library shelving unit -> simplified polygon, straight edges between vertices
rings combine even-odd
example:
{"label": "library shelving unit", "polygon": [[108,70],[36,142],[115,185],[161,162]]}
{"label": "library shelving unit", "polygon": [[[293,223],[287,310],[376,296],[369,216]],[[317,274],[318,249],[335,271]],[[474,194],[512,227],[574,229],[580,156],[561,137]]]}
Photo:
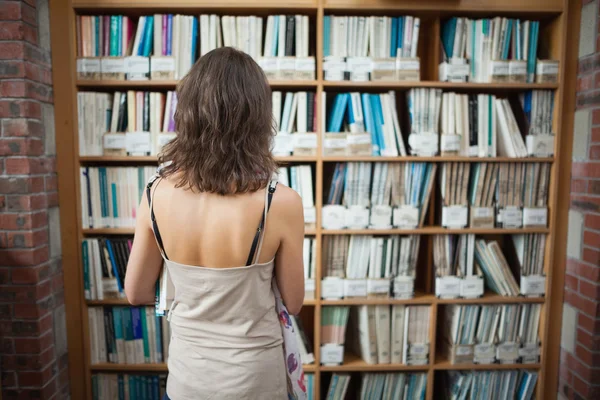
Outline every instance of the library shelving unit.
{"label": "library shelving unit", "polygon": [[[422,157],[382,157],[322,156],[322,132],[318,132],[318,151],[315,157],[279,157],[278,162],[307,163],[314,166],[317,219],[316,228],[306,232],[317,239],[316,291],[314,300],[306,302],[303,311],[314,323],[306,324],[315,349],[315,364],[305,366],[305,371],[314,374],[315,399],[321,398],[327,381],[322,377],[333,372],[415,371],[427,373],[427,399],[440,398],[434,383],[437,370],[526,369],[539,371],[536,395],[538,399],[548,398],[556,392],[560,336],[560,318],[562,308],[568,189],[576,71],[576,46],[581,2],[562,0],[359,0],[292,0],[285,2],[273,0],[222,0],[217,2],[204,0],[176,0],[168,2],[155,0],[56,0],[51,3],[51,28],[58,171],[70,369],[71,395],[73,399],[92,399],[91,373],[152,373],[168,371],[166,364],[91,364],[87,307],[126,305],[126,300],[88,301],[84,300],[81,243],[82,239],[99,235],[132,235],[133,229],[82,229],[81,218],[79,167],[88,165],[133,166],[155,165],[156,157],[111,157],[78,155],[77,92],[137,89],[174,90],[177,81],[160,81],[78,80],[76,72],[76,15],[117,14],[136,16],[158,13],[239,15],[302,14],[310,16],[311,46],[316,57],[316,81],[271,81],[273,88],[315,91],[319,100],[322,91],[353,90],[380,92],[385,89],[403,92],[412,88],[438,88],[466,93],[511,93],[534,89],[555,90],[554,130],[556,135],[554,156],[549,158],[510,159],[506,158],[485,159],[450,156]],[[435,225],[431,214],[423,228],[408,230],[322,230],[320,212],[326,190],[325,171],[331,171],[334,163],[350,161],[427,161],[436,163],[450,161],[473,162],[549,162],[552,166],[550,182],[548,228],[497,229],[448,229]],[[325,235],[375,234],[421,234],[426,242],[434,234],[467,233],[498,236],[515,233],[545,233],[547,242],[545,257],[546,296],[541,298],[503,297],[489,293],[478,299],[439,299],[433,293],[433,258],[430,250],[425,260],[420,260],[419,273],[424,275],[423,284],[412,299],[366,299],[320,300],[321,247]],[[486,17],[502,16],[541,20],[540,42],[545,44],[550,57],[560,62],[559,80],[556,84],[480,83],[460,83],[438,82],[438,73],[441,21],[449,16]],[[323,80],[323,19],[325,15],[415,15],[422,19],[418,53],[421,57],[421,82],[333,82]],[[402,304],[431,306],[429,364],[421,366],[389,364],[369,366],[356,355],[348,354],[340,366],[321,366],[319,351],[321,310],[324,305]],[[439,334],[438,306],[445,304],[498,304],[502,303],[541,303],[543,307],[540,325],[541,355],[539,364],[454,364],[436,354],[436,338]],[[317,107],[317,127],[321,126],[321,108]],[[430,209],[434,208],[436,200],[433,194]]]}

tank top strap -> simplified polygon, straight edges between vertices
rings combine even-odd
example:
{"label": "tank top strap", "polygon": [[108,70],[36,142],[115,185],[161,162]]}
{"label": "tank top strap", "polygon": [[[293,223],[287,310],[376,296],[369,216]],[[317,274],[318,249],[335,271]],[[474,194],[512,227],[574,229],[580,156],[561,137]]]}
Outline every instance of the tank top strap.
{"label": "tank top strap", "polygon": [[278,181],[274,179],[270,182],[265,191],[265,205],[263,211],[263,216],[260,221],[259,226],[253,240],[246,264],[247,266],[257,262],[259,258],[262,247],[264,237],[264,233],[266,225],[267,215],[270,208],[273,196],[275,192]]}

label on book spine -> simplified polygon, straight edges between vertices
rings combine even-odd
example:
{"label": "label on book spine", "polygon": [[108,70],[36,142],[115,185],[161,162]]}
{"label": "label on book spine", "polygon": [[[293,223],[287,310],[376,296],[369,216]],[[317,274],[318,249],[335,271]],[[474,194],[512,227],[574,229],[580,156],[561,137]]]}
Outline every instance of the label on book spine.
{"label": "label on book spine", "polygon": [[412,277],[404,276],[396,276],[393,281],[393,292],[394,298],[412,298],[414,295],[414,280]]}
{"label": "label on book spine", "polygon": [[460,286],[460,297],[467,298],[474,298],[481,297],[484,292],[484,281],[482,277],[478,276],[469,276],[461,279]]}
{"label": "label on book spine", "polygon": [[519,358],[519,349],[517,344],[513,342],[505,342],[501,343],[497,346],[496,353],[496,358],[502,363],[513,362]]}
{"label": "label on book spine", "polygon": [[528,364],[535,363],[539,362],[539,358],[541,351],[540,347],[538,343],[524,343],[518,352],[520,357],[523,364]]}
{"label": "label on book spine", "polygon": [[316,208],[314,207],[304,207],[304,219],[305,223],[316,223]]}
{"label": "label on book spine", "polygon": [[308,133],[295,133],[291,136],[293,136],[293,145],[294,149],[302,148],[303,149],[317,149],[317,137],[316,133],[306,132]]}
{"label": "label on book spine", "polygon": [[78,58],[76,63],[76,67],[77,71],[79,77],[89,79],[100,79],[101,67],[101,58],[91,58],[85,57],[83,58]]}
{"label": "label on book spine", "polygon": [[456,345],[454,348],[455,354],[458,356],[468,356],[473,355],[474,350],[472,345]]}
{"label": "label on book spine", "polygon": [[504,228],[521,228],[523,220],[522,217],[522,211],[520,208],[512,206],[508,206],[503,209],[500,209],[498,215],[498,222],[500,222]]}
{"label": "label on book spine", "polygon": [[333,133],[324,138],[323,142],[324,148],[326,152],[332,152],[345,151],[347,144],[347,140],[346,135],[342,134],[337,134],[341,137],[332,137]]}
{"label": "label on book spine", "polygon": [[468,222],[468,209],[466,206],[458,205],[449,206],[443,207],[442,212],[442,226],[446,227],[455,228],[461,228],[466,226]]}
{"label": "label on book spine", "polygon": [[370,222],[371,228],[380,229],[387,229],[391,227],[392,221],[392,208],[387,205],[373,205],[371,209]]}
{"label": "label on book spine", "polygon": [[538,60],[536,67],[536,75],[558,75],[559,71],[559,62],[555,60]]}
{"label": "label on book spine", "polygon": [[329,343],[321,346],[320,352],[321,364],[326,365],[338,365],[343,362],[344,350],[344,346],[339,344],[333,344]]}
{"label": "label on book spine", "polygon": [[434,133],[411,133],[409,136],[409,144],[411,149],[411,153],[418,156],[433,156],[438,153],[439,141],[439,136]]}
{"label": "label on book spine", "polygon": [[365,228],[369,225],[369,209],[365,207],[361,206],[349,206],[346,212],[346,226],[350,228],[360,229]]}
{"label": "label on book spine", "polygon": [[417,58],[397,58],[396,62],[396,66],[398,70],[403,71],[416,71],[420,70],[420,60]]}
{"label": "label on book spine", "polygon": [[325,229],[344,229],[346,226],[346,208],[340,205],[326,205],[322,207],[322,227]]}
{"label": "label on book spine", "polygon": [[539,207],[534,208],[525,207],[523,210],[523,226],[547,226],[548,208],[537,208]]}
{"label": "label on book spine", "polygon": [[310,72],[314,73],[315,69],[315,58],[313,57],[297,57],[295,60],[295,67],[296,71],[309,72]]}
{"label": "label on book spine", "polygon": [[410,229],[416,228],[419,224],[419,209],[413,206],[408,205],[404,205],[398,207],[393,210],[393,225],[399,228]]}
{"label": "label on book spine", "polygon": [[323,64],[323,70],[325,74],[325,80],[344,80],[344,74],[347,69],[345,59],[341,57],[327,56],[329,57],[325,57]]}
{"label": "label on book spine", "polygon": [[527,276],[521,276],[520,281],[520,290],[522,295],[529,296],[541,296],[545,294],[546,282],[546,277],[542,275],[529,275]]}
{"label": "label on book spine", "polygon": [[122,133],[105,133],[103,136],[103,149],[117,150],[126,149],[126,134]]}
{"label": "label on book spine", "polygon": [[436,277],[435,282],[435,292],[437,297],[444,298],[456,298],[460,296],[460,287],[461,281],[458,277],[454,276],[446,276],[442,277]]}
{"label": "label on book spine", "polygon": [[466,59],[461,59],[453,58],[448,61],[441,64],[440,63],[439,70],[440,81],[457,82],[466,82],[469,75],[469,65]]}
{"label": "label on book spine", "polygon": [[305,292],[312,292],[314,296],[315,286],[315,280],[313,279],[305,279]]}
{"label": "label on book spine", "polygon": [[539,134],[535,135],[526,135],[526,144],[527,150],[529,155],[533,156],[542,157],[551,157],[554,153],[554,142],[555,136],[552,134]]}
{"label": "label on book spine", "polygon": [[461,136],[457,134],[441,134],[441,152],[456,152],[460,151],[461,143]]}
{"label": "label on book spine", "polygon": [[125,66],[128,80],[148,80],[150,76],[150,59],[147,57],[135,56],[125,57]]}
{"label": "label on book spine", "polygon": [[525,61],[517,60],[511,60],[508,65],[509,71],[510,72],[508,72],[510,76],[526,76],[527,72],[527,64]]}
{"label": "label on book spine", "polygon": [[279,132],[274,138],[274,142],[273,155],[290,155],[293,151],[293,136],[285,132]]}
{"label": "label on book spine", "polygon": [[126,151],[131,155],[149,155],[152,150],[151,132],[126,132]]}
{"label": "label on book spine", "polygon": [[324,299],[340,299],[344,297],[344,279],[336,277],[325,277],[321,283],[321,297]]}
{"label": "label on book spine", "polygon": [[493,363],[494,361],[496,352],[495,345],[491,343],[482,343],[474,345],[474,361],[477,363]]}
{"label": "label on book spine", "polygon": [[344,280],[344,293],[345,297],[367,297],[367,279],[348,279],[348,278]]}
{"label": "label on book spine", "polygon": [[260,58],[258,63],[263,70],[265,75],[269,79],[276,79],[277,77],[278,65],[278,61],[277,57],[264,57]]}
{"label": "label on book spine", "polygon": [[390,290],[390,279],[384,278],[379,279],[367,279],[367,292],[370,294],[389,294]]}
{"label": "label on book spine", "polygon": [[500,60],[493,60],[489,62],[490,72],[489,70],[490,74],[494,77],[508,77],[509,73],[509,65],[508,61]]}
{"label": "label on book spine", "polygon": [[163,132],[157,134],[157,144],[158,148],[157,149],[157,153],[161,151],[162,148],[176,137],[176,133],[172,132]]}

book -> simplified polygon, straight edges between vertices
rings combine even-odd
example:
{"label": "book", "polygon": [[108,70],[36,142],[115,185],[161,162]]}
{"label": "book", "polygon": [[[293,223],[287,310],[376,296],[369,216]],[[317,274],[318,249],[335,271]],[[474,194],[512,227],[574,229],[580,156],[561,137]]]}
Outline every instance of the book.
{"label": "book", "polygon": [[361,373],[360,399],[422,399],[425,397],[427,384],[427,374],[423,373]]}
{"label": "book", "polygon": [[341,400],[345,399],[351,377],[349,374],[340,374],[334,373],[331,378],[329,386],[326,397],[327,400]]}
{"label": "book", "polygon": [[129,245],[132,241],[132,238],[87,238],[82,241],[82,252],[86,255],[83,260],[84,280],[84,287],[88,288],[85,292],[85,296],[86,300],[102,300],[108,298],[124,298],[124,285],[125,273],[130,251]]}
{"label": "book", "polygon": [[321,345],[326,344],[333,344],[344,345],[345,341],[345,335],[350,309],[350,307],[340,306],[322,307],[321,320]]}
{"label": "book", "polygon": [[534,398],[534,390],[538,375],[537,372],[522,370],[509,370],[499,371],[448,371],[441,375],[442,388],[445,394],[444,398],[455,400],[461,399],[486,398],[490,396],[494,392],[494,398],[505,400],[513,399],[518,400],[529,400]]}
{"label": "book", "polygon": [[142,398],[136,396],[144,394],[144,398],[151,399],[161,399],[165,396],[167,376],[166,374],[146,374],[142,375],[132,374],[120,374],[122,373],[112,374],[94,373],[92,376],[92,400],[99,400],[126,399]]}
{"label": "book", "polygon": [[481,239],[477,239],[475,247],[475,256],[476,262],[483,273],[484,277],[485,285],[490,289],[496,293],[503,296],[518,296],[520,292],[519,286],[497,241],[492,240],[488,241]]}

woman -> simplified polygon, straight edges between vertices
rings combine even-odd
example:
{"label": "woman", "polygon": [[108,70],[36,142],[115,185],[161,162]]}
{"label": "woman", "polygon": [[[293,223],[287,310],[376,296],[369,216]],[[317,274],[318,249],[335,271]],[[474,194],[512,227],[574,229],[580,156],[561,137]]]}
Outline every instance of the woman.
{"label": "woman", "polygon": [[172,336],[169,349],[167,394],[172,400],[203,399],[287,399],[287,392],[281,329],[276,312],[271,282],[274,275],[283,300],[290,313],[297,314],[302,306],[304,291],[302,250],[304,230],[302,202],[297,193],[288,187],[271,182],[277,167],[270,151],[274,132],[272,120],[271,90],[261,68],[247,55],[231,48],[221,48],[208,53],[197,62],[178,87],[178,104],[175,116],[177,136],[164,150],[160,162],[171,161],[149,185],[138,210],[134,242],[127,269],[125,291],[130,303],[136,305],[153,303],[156,283],[164,260],[175,289],[175,298],[169,314]]}

